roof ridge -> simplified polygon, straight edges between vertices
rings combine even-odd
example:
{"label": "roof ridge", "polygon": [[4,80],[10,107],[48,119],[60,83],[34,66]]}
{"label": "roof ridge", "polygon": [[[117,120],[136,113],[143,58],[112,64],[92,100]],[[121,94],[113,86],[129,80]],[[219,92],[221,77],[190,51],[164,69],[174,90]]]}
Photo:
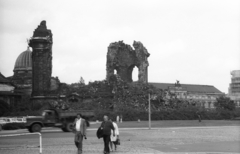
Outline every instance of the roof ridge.
{"label": "roof ridge", "polygon": [[[214,85],[208,85],[192,84],[180,84],[181,86],[182,87],[187,89],[187,91],[196,92],[198,92],[203,93],[201,92],[208,93],[222,93],[221,91],[217,89]],[[174,87],[175,85],[175,83],[160,83],[154,82],[150,82],[148,83],[158,88],[163,89],[169,89],[170,87]]]}
{"label": "roof ridge", "polygon": [[[214,86],[212,85],[208,85],[196,84],[192,84],[180,83],[180,85],[191,85],[195,86],[193,85],[202,86]],[[174,85],[176,83],[169,83],[155,82],[147,82],[150,83],[163,84],[173,84]]]}

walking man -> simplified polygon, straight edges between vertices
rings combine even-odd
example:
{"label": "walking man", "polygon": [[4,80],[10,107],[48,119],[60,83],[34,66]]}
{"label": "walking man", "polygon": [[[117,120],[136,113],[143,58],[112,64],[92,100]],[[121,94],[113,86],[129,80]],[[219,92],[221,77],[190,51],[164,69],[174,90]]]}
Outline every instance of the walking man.
{"label": "walking man", "polygon": [[111,130],[113,130],[113,136],[115,136],[115,132],[114,127],[111,121],[108,120],[108,116],[104,115],[103,120],[104,118],[104,120],[101,125],[100,127],[103,129],[103,133],[104,149],[104,154],[109,154],[110,152],[109,146],[111,133]]}
{"label": "walking man", "polygon": [[86,140],[87,139],[86,136],[86,124],[85,119],[83,119],[81,114],[79,113],[78,112],[77,117],[74,122],[73,124],[73,128],[75,132],[75,144],[78,149],[78,154],[82,154],[82,144],[83,138],[84,136]]}

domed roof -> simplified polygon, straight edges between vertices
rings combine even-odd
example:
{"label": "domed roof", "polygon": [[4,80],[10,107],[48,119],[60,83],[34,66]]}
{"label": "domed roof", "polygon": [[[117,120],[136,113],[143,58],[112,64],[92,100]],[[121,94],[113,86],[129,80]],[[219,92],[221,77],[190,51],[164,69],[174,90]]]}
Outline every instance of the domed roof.
{"label": "domed roof", "polygon": [[14,71],[25,70],[32,70],[32,53],[29,48],[28,46],[28,49],[20,54],[17,59],[15,63],[14,70]]}

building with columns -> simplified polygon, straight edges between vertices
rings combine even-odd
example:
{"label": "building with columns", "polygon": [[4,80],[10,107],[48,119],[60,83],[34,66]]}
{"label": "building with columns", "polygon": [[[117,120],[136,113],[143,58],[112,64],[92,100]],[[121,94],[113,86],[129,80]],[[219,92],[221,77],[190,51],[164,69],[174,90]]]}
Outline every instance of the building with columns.
{"label": "building with columns", "polygon": [[237,107],[240,107],[240,70],[233,70],[235,71],[231,71],[231,83],[229,85],[228,93],[228,97],[232,100],[233,100]]}

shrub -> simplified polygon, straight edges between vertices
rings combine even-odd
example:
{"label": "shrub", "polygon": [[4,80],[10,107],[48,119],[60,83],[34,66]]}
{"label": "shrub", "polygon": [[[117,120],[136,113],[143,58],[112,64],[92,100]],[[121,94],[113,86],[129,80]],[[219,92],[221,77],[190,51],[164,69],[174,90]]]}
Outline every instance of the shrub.
{"label": "shrub", "polygon": [[[205,109],[201,109],[201,110],[197,107],[185,107],[187,108],[173,109],[166,109],[158,111],[152,111],[151,115],[151,119],[154,120],[196,120],[198,119],[197,112],[200,114],[203,120],[217,120],[232,119],[235,117],[240,117],[240,109],[236,109],[235,111],[225,110],[224,109],[220,110],[211,109],[209,110]],[[121,111],[116,112],[112,111],[101,110],[95,111],[95,120],[101,120],[103,119],[103,115],[107,115],[114,120],[115,120],[117,115],[122,115],[124,121],[137,121],[138,119],[143,120],[148,120],[148,111],[135,110],[135,109],[128,108],[128,109]]]}
{"label": "shrub", "polygon": [[224,96],[220,96],[222,97],[217,98],[217,102],[215,102],[215,105],[216,109],[221,110],[222,109],[227,110],[231,110],[232,111],[236,108],[236,104],[231,100],[230,99],[230,98]]}
{"label": "shrub", "polygon": [[236,108],[234,112],[233,111],[233,116],[234,118],[239,117],[240,117],[240,108]]}

